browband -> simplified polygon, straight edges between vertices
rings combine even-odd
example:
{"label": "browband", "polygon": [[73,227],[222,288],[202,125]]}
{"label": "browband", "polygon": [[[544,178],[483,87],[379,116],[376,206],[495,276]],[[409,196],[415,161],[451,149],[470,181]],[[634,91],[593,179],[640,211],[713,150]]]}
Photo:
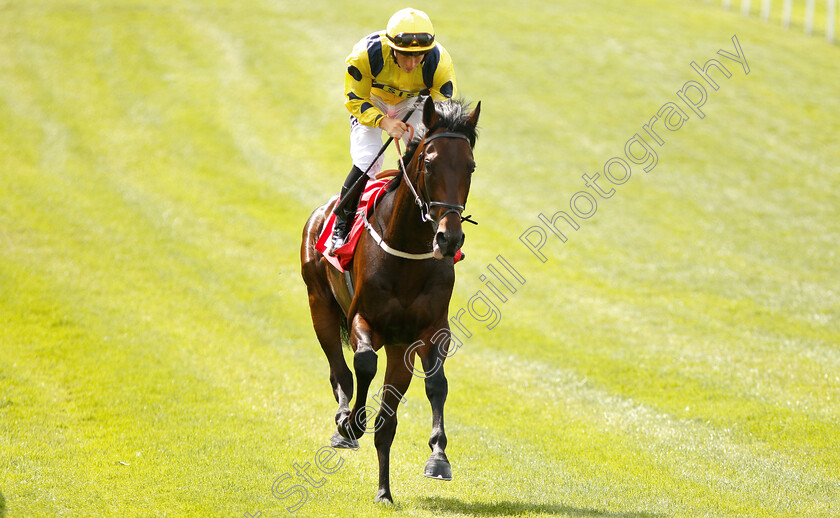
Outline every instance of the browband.
{"label": "browband", "polygon": [[454,138],[460,138],[466,140],[470,143],[470,139],[465,135],[460,133],[452,132],[443,132],[441,133],[437,133],[425,138],[425,142],[427,143],[437,138],[445,137]]}

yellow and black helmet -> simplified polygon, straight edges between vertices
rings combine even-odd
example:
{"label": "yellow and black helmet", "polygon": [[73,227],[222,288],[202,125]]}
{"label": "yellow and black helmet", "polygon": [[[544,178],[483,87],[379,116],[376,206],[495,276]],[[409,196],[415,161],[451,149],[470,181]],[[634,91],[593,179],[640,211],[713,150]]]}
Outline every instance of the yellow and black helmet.
{"label": "yellow and black helmet", "polygon": [[423,52],[431,50],[435,46],[434,35],[434,29],[430,19],[425,12],[410,7],[399,11],[391,17],[387,25],[386,34],[389,46],[399,52]]}

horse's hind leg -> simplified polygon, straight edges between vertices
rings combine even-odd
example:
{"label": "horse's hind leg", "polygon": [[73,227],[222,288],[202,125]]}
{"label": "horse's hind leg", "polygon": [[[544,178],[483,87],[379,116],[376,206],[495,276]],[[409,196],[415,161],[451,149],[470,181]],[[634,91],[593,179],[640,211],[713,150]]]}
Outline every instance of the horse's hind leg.
{"label": "horse's hind leg", "polygon": [[369,386],[377,371],[377,357],[373,341],[373,334],[369,325],[361,315],[356,314],[353,319],[350,330],[351,345],[354,350],[354,369],[356,374],[357,384],[356,399],[352,410],[348,416],[342,417],[338,423],[338,430],[343,437],[349,440],[356,440],[365,432],[367,419],[366,402]]}
{"label": "horse's hind leg", "polygon": [[403,352],[404,348],[400,347],[386,346],[387,358],[387,364],[385,377],[379,400],[381,407],[376,420],[374,443],[377,450],[379,465],[379,488],[376,498],[376,502],[394,502],[390,490],[389,468],[390,450],[395,435],[397,424],[396,410],[409,386],[412,376],[410,368],[405,364]]}
{"label": "horse's hind leg", "polygon": [[[307,271],[304,276],[307,286],[311,316],[317,337],[330,365],[330,381],[334,396],[338,404],[338,408],[335,417],[335,422],[338,423],[350,414],[349,404],[353,394],[353,376],[347,365],[342,352],[341,333],[341,321],[344,317],[338,304],[333,297],[325,278],[316,275],[306,275]],[[332,438],[332,446],[342,448],[356,448],[359,444],[354,440],[348,440],[336,433]]]}

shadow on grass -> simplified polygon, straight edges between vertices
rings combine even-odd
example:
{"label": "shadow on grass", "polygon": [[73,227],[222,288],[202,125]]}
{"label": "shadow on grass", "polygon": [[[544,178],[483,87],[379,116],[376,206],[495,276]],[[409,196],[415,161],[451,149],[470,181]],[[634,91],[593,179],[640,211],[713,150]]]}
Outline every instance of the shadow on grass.
{"label": "shadow on grass", "polygon": [[641,512],[611,512],[594,509],[574,507],[556,504],[538,504],[526,502],[515,502],[507,501],[491,503],[477,503],[465,502],[458,499],[435,497],[425,497],[420,499],[419,506],[438,515],[446,513],[479,516],[517,516],[527,513],[554,516],[566,516],[586,518],[663,518],[664,515]]}
{"label": "shadow on grass", "polygon": [[6,515],[6,510],[5,499],[1,491],[0,493],[0,518],[4,518]]}

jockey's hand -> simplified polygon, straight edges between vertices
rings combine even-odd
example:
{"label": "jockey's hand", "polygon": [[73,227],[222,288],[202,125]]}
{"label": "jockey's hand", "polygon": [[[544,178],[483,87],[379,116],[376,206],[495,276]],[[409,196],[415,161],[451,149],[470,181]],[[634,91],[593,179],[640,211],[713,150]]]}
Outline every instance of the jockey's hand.
{"label": "jockey's hand", "polygon": [[381,120],[379,127],[383,130],[391,137],[397,139],[401,138],[408,129],[408,125],[400,120],[386,117]]}

